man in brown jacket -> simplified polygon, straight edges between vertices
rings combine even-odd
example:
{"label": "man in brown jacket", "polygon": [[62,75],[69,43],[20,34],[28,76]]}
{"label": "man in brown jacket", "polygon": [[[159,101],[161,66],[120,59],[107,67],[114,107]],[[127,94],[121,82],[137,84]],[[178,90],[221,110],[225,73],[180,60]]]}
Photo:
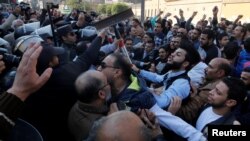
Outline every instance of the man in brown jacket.
{"label": "man in brown jacket", "polygon": [[74,105],[69,113],[68,124],[71,133],[74,137],[76,141],[82,141],[82,140],[87,138],[89,134],[89,130],[90,130],[95,121],[104,116],[108,113],[109,109],[106,104],[107,102],[111,97],[111,93],[110,86],[105,75],[100,72],[95,70],[91,70],[84,73],[78,77],[75,83],[75,85],[78,95],[78,100]]}
{"label": "man in brown jacket", "polygon": [[192,124],[195,120],[199,113],[200,108],[206,104],[207,102],[207,98],[209,94],[209,90],[210,91],[215,88],[215,87],[221,79],[227,76],[231,73],[231,68],[229,63],[226,59],[220,58],[214,58],[209,62],[208,66],[205,70],[205,81],[204,85],[197,89],[197,90],[193,88],[190,98],[185,102],[181,105],[180,109],[177,111],[176,115],[180,117],[186,121]]}

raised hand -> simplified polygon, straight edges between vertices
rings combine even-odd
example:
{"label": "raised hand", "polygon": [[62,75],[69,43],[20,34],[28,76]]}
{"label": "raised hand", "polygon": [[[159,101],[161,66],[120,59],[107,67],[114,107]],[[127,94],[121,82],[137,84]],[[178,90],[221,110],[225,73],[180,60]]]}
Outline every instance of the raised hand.
{"label": "raised hand", "polygon": [[219,11],[217,6],[215,6],[212,11],[213,11],[213,14],[214,16],[218,14],[218,10]]}
{"label": "raised hand", "polygon": [[23,101],[31,94],[39,89],[47,82],[50,77],[52,73],[52,68],[48,68],[39,76],[37,72],[36,73],[36,68],[37,60],[42,50],[42,46],[39,46],[41,45],[37,43],[35,44],[30,45],[23,55],[22,59],[17,69],[16,75],[14,81],[13,86],[9,89],[6,91],[8,92],[15,95],[21,99]]}

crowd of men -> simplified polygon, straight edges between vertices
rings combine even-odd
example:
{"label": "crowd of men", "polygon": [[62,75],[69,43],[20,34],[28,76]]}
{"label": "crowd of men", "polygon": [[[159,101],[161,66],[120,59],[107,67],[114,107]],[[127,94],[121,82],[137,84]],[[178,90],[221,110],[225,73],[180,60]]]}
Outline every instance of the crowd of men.
{"label": "crowd of men", "polygon": [[[198,12],[194,12],[187,20],[184,16],[184,11],[180,9],[179,16],[174,16],[175,23],[170,17],[172,13],[167,13],[164,17],[162,11],[154,17],[147,18],[144,23],[133,17],[120,22],[116,25],[97,31],[92,24],[102,19],[97,13],[82,11],[75,9],[68,15],[63,15],[54,7],[48,10],[37,11],[17,5],[14,9],[7,12],[7,16],[3,16],[4,11],[0,11],[0,72],[1,76],[0,85],[1,90],[0,99],[0,139],[7,140],[10,136],[14,136],[13,131],[17,119],[23,119],[36,128],[41,135],[44,141],[53,141],[57,140],[78,141],[126,140],[133,141],[175,141],[179,140],[200,141],[207,141],[207,125],[250,125],[250,96],[248,92],[250,88],[250,23],[240,23],[243,15],[239,15],[235,21],[230,21],[225,18],[218,19],[219,8],[215,6],[212,12],[213,17],[207,19],[206,15],[196,23],[191,23]],[[116,35],[116,29],[120,34],[120,39]]]}

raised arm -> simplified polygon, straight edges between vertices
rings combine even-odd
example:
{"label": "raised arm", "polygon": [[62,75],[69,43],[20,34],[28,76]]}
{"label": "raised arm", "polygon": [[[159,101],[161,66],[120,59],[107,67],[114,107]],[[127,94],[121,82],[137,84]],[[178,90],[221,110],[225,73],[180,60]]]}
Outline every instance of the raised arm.
{"label": "raised arm", "polygon": [[17,19],[17,18],[21,12],[21,10],[20,6],[16,6],[12,14],[10,14],[6,21],[1,25],[0,24],[0,29],[2,29],[6,31],[11,28],[11,25],[14,20]]}
{"label": "raised arm", "polygon": [[22,59],[18,67],[14,81],[14,82],[11,88],[6,91],[8,92],[3,93],[0,97],[0,139],[6,139],[15,123],[16,120],[20,114],[24,104],[23,101],[25,101],[31,94],[39,89],[47,82],[50,77],[52,73],[52,69],[51,68],[47,68],[40,76],[37,74],[36,69],[37,60],[41,52],[42,48],[39,44],[32,44],[27,50],[24,54]]}
{"label": "raised arm", "polygon": [[185,25],[186,30],[189,31],[191,29],[191,25],[192,21],[197,14],[199,12],[195,11],[194,11],[192,15],[187,21]]}

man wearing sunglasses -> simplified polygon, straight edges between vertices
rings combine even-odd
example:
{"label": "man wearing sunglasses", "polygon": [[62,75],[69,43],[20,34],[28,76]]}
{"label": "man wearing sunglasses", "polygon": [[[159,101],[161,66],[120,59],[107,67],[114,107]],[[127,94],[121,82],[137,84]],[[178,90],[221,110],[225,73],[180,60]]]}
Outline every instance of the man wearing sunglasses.
{"label": "man wearing sunglasses", "polygon": [[69,23],[68,25],[66,25],[62,26],[57,29],[58,36],[59,36],[62,42],[62,45],[61,46],[65,49],[65,53],[59,57],[61,62],[62,63],[66,63],[73,60],[76,56],[76,45],[77,37],[75,33],[74,34],[73,29]]}
{"label": "man wearing sunglasses", "polygon": [[155,114],[161,125],[171,130],[181,136],[191,141],[198,140],[202,141],[204,138],[201,132],[199,132],[190,125],[178,117],[174,116],[170,113],[165,111],[158,106],[155,99],[151,93],[146,89],[146,85],[144,81],[139,77],[134,77],[137,75],[132,75],[131,66],[125,58],[119,54],[111,54],[106,57],[98,68],[98,70],[102,72],[107,78],[111,87],[111,91],[112,95],[111,102],[116,102],[119,110],[129,110],[136,113],[141,109],[148,109]]}

